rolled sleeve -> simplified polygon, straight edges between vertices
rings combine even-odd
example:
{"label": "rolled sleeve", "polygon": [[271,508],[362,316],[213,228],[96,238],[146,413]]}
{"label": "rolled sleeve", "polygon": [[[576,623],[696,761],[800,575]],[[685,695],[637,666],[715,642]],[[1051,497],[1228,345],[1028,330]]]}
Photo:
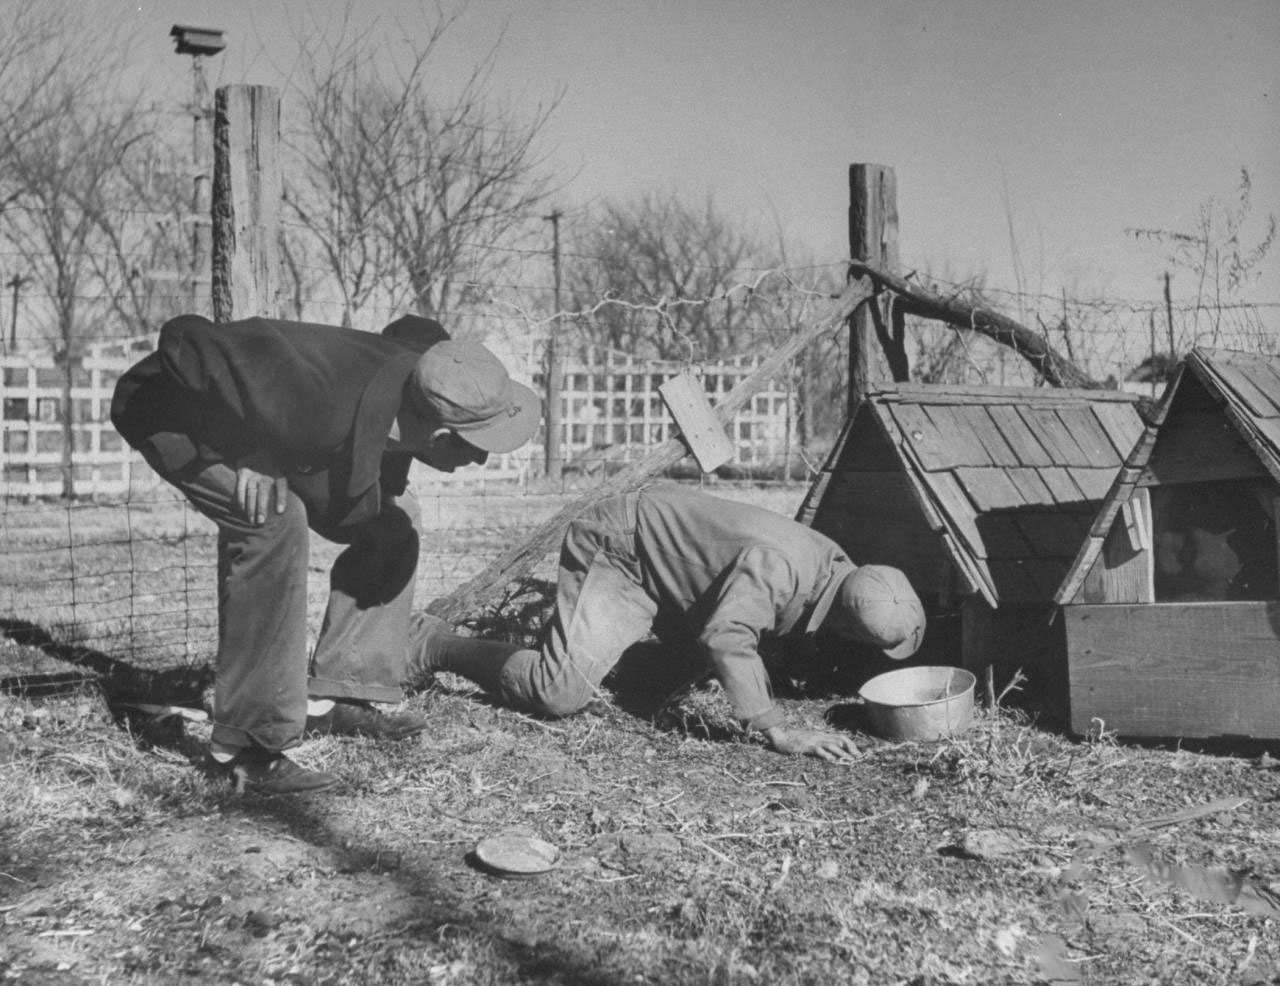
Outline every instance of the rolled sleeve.
{"label": "rolled sleeve", "polygon": [[749,728],[766,729],[780,724],[784,717],[774,704],[770,681],[758,649],[761,634],[777,625],[778,599],[790,599],[794,594],[795,577],[791,566],[775,554],[754,548],[744,553],[737,566],[721,584],[714,607],[699,636],[699,640],[739,719]]}

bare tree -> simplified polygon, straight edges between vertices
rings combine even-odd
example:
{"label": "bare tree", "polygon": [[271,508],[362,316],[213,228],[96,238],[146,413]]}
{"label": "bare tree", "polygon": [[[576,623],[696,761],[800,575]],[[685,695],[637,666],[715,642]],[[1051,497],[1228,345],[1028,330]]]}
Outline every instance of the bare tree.
{"label": "bare tree", "polygon": [[[39,130],[58,109],[57,103],[46,98],[48,86],[65,73],[72,56],[70,47],[58,47],[57,42],[63,33],[63,12],[59,8],[30,4],[14,4],[0,9],[0,130],[5,142],[0,151],[0,165],[31,134]],[[0,213],[16,201],[20,190],[17,183],[0,178]]]}
{"label": "bare tree", "polygon": [[[673,193],[645,195],[633,203],[605,203],[595,216],[574,224],[567,273],[568,295],[579,310],[593,310],[586,331],[591,341],[636,354],[669,359],[709,359],[749,352],[754,336],[747,309],[731,295],[715,306],[707,300],[723,295],[737,283],[752,276],[752,270],[772,267],[760,245],[741,231],[708,199],[699,207],[690,207]],[[599,305],[600,299],[609,299],[614,303]]]}
{"label": "bare tree", "polygon": [[306,252],[319,258],[340,295],[344,324],[375,297],[393,306],[409,304],[420,313],[444,317],[458,303],[470,280],[482,278],[501,265],[511,238],[528,226],[551,188],[534,145],[555,108],[554,102],[524,121],[494,107],[490,83],[498,44],[485,54],[454,96],[437,96],[428,77],[435,51],[458,17],[436,9],[421,26],[403,33],[410,38],[401,58],[388,58],[373,31],[353,29],[349,11],[333,39],[321,28],[303,46],[300,75],[292,90],[300,111],[299,131],[289,139],[303,167],[285,193],[292,216],[310,234]]}
{"label": "bare tree", "polygon": [[[1200,334],[1202,318],[1214,344],[1219,341],[1225,308],[1259,275],[1259,268],[1269,253],[1277,238],[1277,217],[1269,212],[1262,220],[1262,230],[1250,245],[1246,245],[1246,228],[1252,215],[1252,183],[1248,170],[1242,167],[1234,202],[1223,203],[1212,197],[1200,205],[1194,226],[1191,230],[1131,228],[1125,231],[1136,239],[1154,241],[1166,249],[1168,262],[1174,269],[1189,272],[1195,283],[1193,334]],[[1245,328],[1259,332],[1264,331],[1255,311]]]}
{"label": "bare tree", "polygon": [[0,216],[0,238],[21,260],[41,301],[33,308],[64,369],[63,406],[63,495],[75,493],[71,458],[77,433],[71,392],[86,342],[103,332],[111,285],[104,281],[103,257],[112,255],[123,224],[130,221],[120,202],[124,162],[148,133],[137,100],[119,97],[124,48],[114,45],[81,46],[73,42],[80,25],[73,15],[52,16],[44,24],[51,32],[22,50],[22,63],[7,65],[21,102],[3,103],[6,118],[20,113],[26,129],[0,128],[0,201],[7,204]]}

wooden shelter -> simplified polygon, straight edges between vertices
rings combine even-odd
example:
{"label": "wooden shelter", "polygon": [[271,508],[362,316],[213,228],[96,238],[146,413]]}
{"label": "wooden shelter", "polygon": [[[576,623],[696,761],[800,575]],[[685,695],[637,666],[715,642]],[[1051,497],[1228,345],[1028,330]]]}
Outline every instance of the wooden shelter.
{"label": "wooden shelter", "polygon": [[931,661],[957,661],[973,668],[995,664],[1025,669],[1029,677],[1062,676],[1062,640],[1051,631],[1052,600],[1117,472],[1144,430],[1136,396],[1114,391],[1073,389],[980,387],[915,384],[878,384],[855,409],[800,509],[798,518],[836,540],[857,563],[887,563],[904,570],[931,612],[924,650]]}
{"label": "wooden shelter", "polygon": [[1108,731],[1139,737],[1280,737],[1280,597],[1277,531],[1280,520],[1280,357],[1229,351],[1196,349],[1183,361],[1137,446],[1116,479],[1055,599],[1062,605],[1067,638],[1071,727],[1081,734],[1101,723]]}

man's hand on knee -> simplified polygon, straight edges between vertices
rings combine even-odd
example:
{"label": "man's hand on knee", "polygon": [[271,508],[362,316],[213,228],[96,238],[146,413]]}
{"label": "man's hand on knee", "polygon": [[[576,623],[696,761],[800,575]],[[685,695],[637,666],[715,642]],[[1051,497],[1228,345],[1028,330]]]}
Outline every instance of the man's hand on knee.
{"label": "man's hand on knee", "polygon": [[282,471],[268,453],[255,453],[238,463],[236,470],[235,506],[249,523],[259,527],[265,523],[272,508],[276,514],[284,514],[287,501],[288,485]]}

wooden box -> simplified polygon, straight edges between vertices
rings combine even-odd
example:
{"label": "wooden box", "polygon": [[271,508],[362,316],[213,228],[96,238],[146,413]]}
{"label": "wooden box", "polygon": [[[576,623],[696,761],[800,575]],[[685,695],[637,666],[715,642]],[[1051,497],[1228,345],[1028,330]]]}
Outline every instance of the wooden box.
{"label": "wooden box", "polygon": [[1082,735],[1098,728],[1093,719],[1100,719],[1106,731],[1130,737],[1219,737],[1280,738],[1280,601],[1076,605],[1065,607],[1071,730]]}

